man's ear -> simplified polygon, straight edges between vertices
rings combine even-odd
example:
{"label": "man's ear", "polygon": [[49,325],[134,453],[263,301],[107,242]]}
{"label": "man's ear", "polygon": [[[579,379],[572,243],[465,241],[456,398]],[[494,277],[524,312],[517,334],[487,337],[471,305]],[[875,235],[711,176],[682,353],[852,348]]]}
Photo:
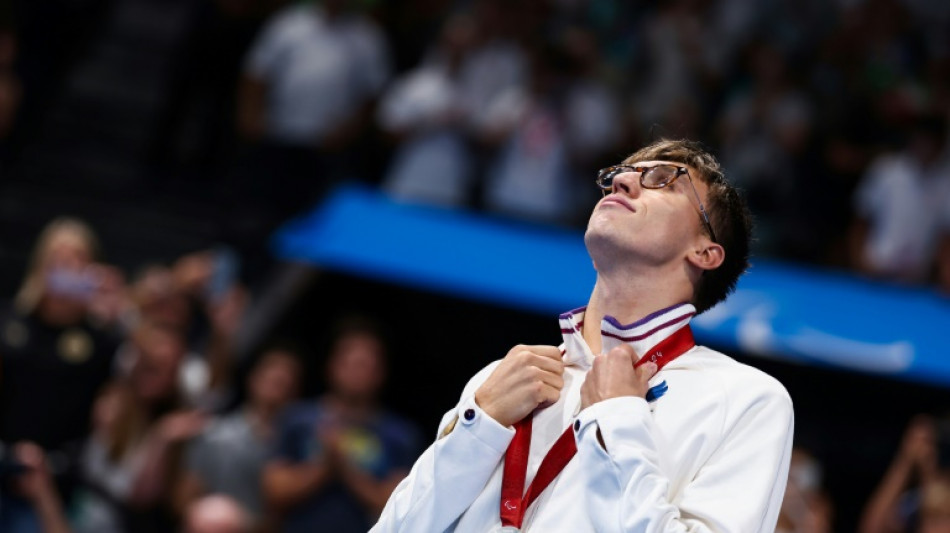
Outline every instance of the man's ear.
{"label": "man's ear", "polygon": [[704,271],[716,269],[722,264],[725,258],[725,253],[724,249],[720,244],[704,239],[702,243],[690,252],[687,259],[691,264]]}

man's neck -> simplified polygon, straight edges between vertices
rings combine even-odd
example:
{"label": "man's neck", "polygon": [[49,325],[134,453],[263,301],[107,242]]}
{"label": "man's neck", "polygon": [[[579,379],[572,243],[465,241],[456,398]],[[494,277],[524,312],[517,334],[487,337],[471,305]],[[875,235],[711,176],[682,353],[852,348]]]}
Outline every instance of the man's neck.
{"label": "man's neck", "polygon": [[676,284],[665,283],[661,276],[654,280],[642,277],[610,277],[599,275],[584,315],[583,336],[594,355],[600,354],[602,348],[601,341],[601,322],[605,316],[611,316],[623,324],[630,324],[654,312],[690,300],[690,292],[686,289],[676,290]]}

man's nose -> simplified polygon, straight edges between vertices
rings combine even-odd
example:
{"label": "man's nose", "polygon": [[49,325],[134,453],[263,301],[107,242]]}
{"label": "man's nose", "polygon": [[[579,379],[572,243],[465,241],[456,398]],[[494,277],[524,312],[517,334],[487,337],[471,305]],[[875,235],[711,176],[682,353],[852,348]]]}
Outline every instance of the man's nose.
{"label": "man's nose", "polygon": [[638,196],[640,191],[640,172],[629,170],[620,173],[614,177],[613,181],[612,192],[617,193],[622,193],[629,196]]}

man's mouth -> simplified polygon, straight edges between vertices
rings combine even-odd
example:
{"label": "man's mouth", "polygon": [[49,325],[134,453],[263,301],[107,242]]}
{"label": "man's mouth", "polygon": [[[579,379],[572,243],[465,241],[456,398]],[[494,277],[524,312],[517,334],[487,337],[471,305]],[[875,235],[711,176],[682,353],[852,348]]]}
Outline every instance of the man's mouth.
{"label": "man's mouth", "polygon": [[618,205],[623,207],[632,212],[636,211],[634,207],[627,200],[622,197],[618,195],[609,195],[602,200],[601,205],[602,206],[610,204],[614,205]]}

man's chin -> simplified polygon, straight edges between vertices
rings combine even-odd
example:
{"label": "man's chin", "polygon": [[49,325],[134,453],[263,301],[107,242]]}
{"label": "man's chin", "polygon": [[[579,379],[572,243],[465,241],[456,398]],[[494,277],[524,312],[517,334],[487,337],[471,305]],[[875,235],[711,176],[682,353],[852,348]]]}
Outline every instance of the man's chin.
{"label": "man's chin", "polygon": [[609,227],[605,225],[598,224],[592,219],[584,235],[584,242],[590,256],[596,261],[598,257],[604,254],[613,254],[622,247],[622,243],[618,237],[616,228]]}

